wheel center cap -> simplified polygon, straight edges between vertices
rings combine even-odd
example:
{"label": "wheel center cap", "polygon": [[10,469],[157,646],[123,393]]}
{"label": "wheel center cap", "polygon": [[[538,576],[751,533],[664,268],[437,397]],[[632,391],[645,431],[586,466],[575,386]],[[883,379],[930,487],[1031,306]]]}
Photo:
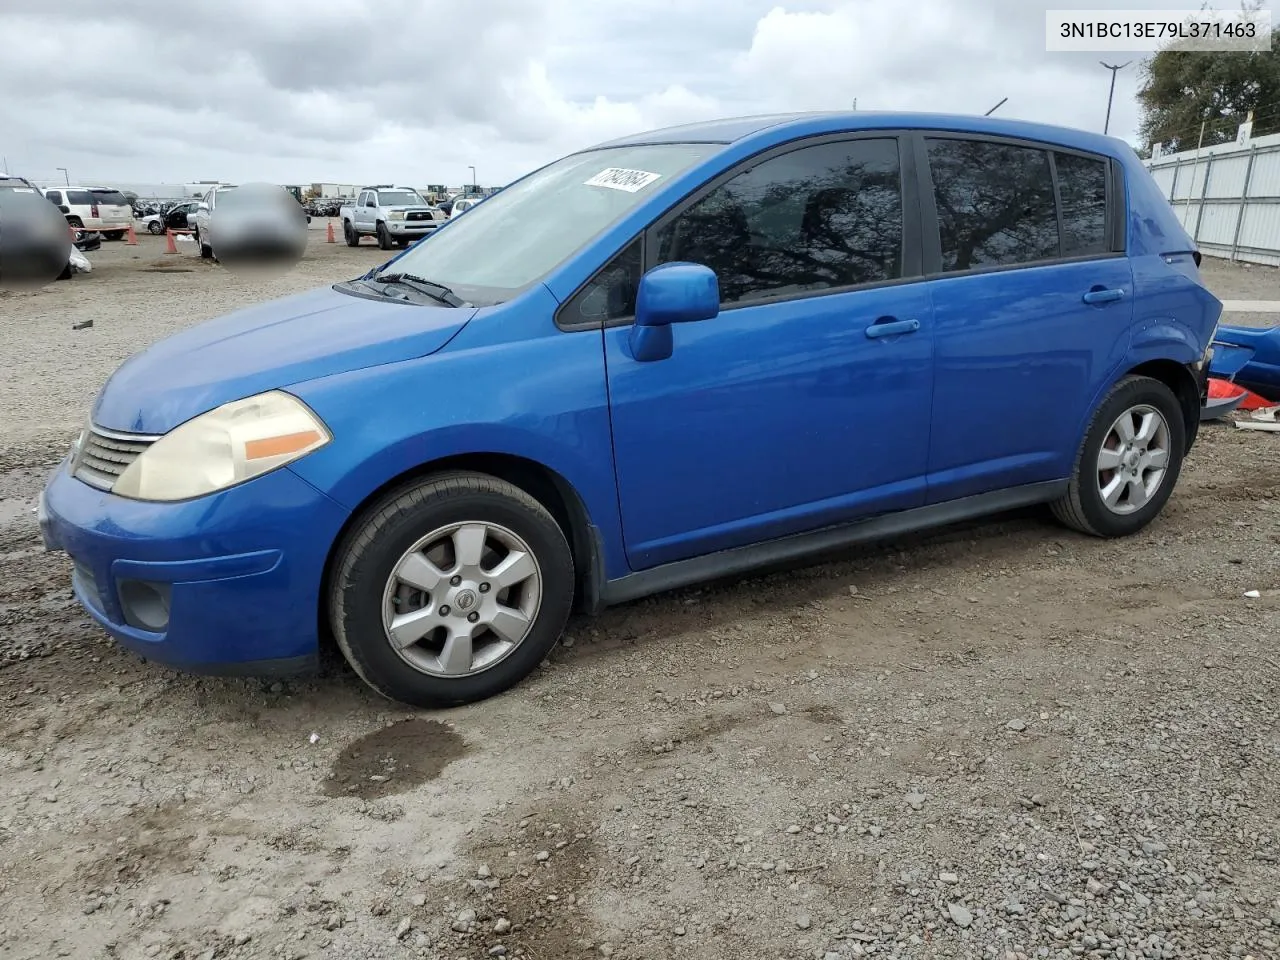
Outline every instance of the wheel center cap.
{"label": "wheel center cap", "polygon": [[466,614],[475,608],[478,604],[478,595],[474,590],[465,588],[458,591],[455,595],[453,601],[453,607],[461,614]]}

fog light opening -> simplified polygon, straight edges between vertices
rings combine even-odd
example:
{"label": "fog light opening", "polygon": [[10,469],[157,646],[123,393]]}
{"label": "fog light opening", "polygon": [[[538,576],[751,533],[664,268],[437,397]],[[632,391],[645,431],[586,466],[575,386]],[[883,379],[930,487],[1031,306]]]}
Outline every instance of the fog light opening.
{"label": "fog light opening", "polygon": [[134,627],[157,633],[166,632],[169,620],[171,593],[171,585],[134,580],[121,580],[117,586],[122,610],[127,624]]}

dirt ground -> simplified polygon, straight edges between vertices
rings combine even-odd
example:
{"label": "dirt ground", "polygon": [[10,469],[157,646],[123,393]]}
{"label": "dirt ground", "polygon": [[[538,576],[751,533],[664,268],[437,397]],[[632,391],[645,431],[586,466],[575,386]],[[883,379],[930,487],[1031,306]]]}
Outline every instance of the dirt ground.
{"label": "dirt ground", "polygon": [[[31,508],[47,473],[64,452],[102,381],[125,356],[163,335],[236,306],[362,272],[383,254],[327,245],[319,223],[306,260],[277,279],[238,277],[149,237],[92,254],[95,272],[30,294],[0,294],[8,373],[0,387],[0,958],[163,958],[689,958],[1173,958],[1280,957],[1280,649],[1280,437],[1207,425],[1165,515],[1140,536],[1110,543],[1069,534],[1033,511],[861,550],[809,569],[650,598],[574,624],[543,670],[509,694],[472,707],[433,714],[402,709],[370,694],[336,658],[315,679],[272,683],[183,677],[115,648],[71,600],[67,558],[41,552]],[[1205,272],[1223,299],[1280,299],[1277,271],[1212,264]]]}

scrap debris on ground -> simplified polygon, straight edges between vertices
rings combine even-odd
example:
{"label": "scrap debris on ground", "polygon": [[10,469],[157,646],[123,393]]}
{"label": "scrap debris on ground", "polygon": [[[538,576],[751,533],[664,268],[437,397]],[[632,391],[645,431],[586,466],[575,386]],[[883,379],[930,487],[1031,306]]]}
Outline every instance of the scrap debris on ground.
{"label": "scrap debris on ground", "polygon": [[[543,670],[507,695],[463,709],[423,714],[375,698],[332,656],[318,678],[270,683],[179,676],[116,649],[70,599],[66,558],[41,552],[31,510],[36,493],[82,422],[96,389],[119,361],[156,338],[236,306],[365,271],[384,253],[324,244],[320,221],[307,260],[276,280],[241,279],[182,254],[190,273],[148,273],[164,239],[141,236],[139,247],[105,244],[88,277],[0,300],[0,316],[18,355],[0,396],[0,608],[0,958],[588,958],[1121,958],[1280,957],[1280,648],[1280,438],[1207,422],[1167,512],[1142,535],[1113,543],[1075,536],[1031,512],[862,549],[823,566],[651,598],[574,624]],[[1280,299],[1276,271],[1205,262],[1210,283],[1223,299]]]}

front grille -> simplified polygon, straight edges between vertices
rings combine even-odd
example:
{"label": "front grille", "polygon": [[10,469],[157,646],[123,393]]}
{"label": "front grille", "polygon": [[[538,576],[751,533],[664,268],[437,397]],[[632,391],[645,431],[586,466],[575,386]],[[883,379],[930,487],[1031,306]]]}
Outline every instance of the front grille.
{"label": "front grille", "polygon": [[411,211],[406,214],[406,220],[411,221],[418,221],[431,220],[432,218],[430,211]]}
{"label": "front grille", "polygon": [[73,460],[72,475],[95,488],[109,491],[127,467],[158,438],[136,434],[124,434],[104,431],[97,428],[90,428],[85,434],[82,443]]}

